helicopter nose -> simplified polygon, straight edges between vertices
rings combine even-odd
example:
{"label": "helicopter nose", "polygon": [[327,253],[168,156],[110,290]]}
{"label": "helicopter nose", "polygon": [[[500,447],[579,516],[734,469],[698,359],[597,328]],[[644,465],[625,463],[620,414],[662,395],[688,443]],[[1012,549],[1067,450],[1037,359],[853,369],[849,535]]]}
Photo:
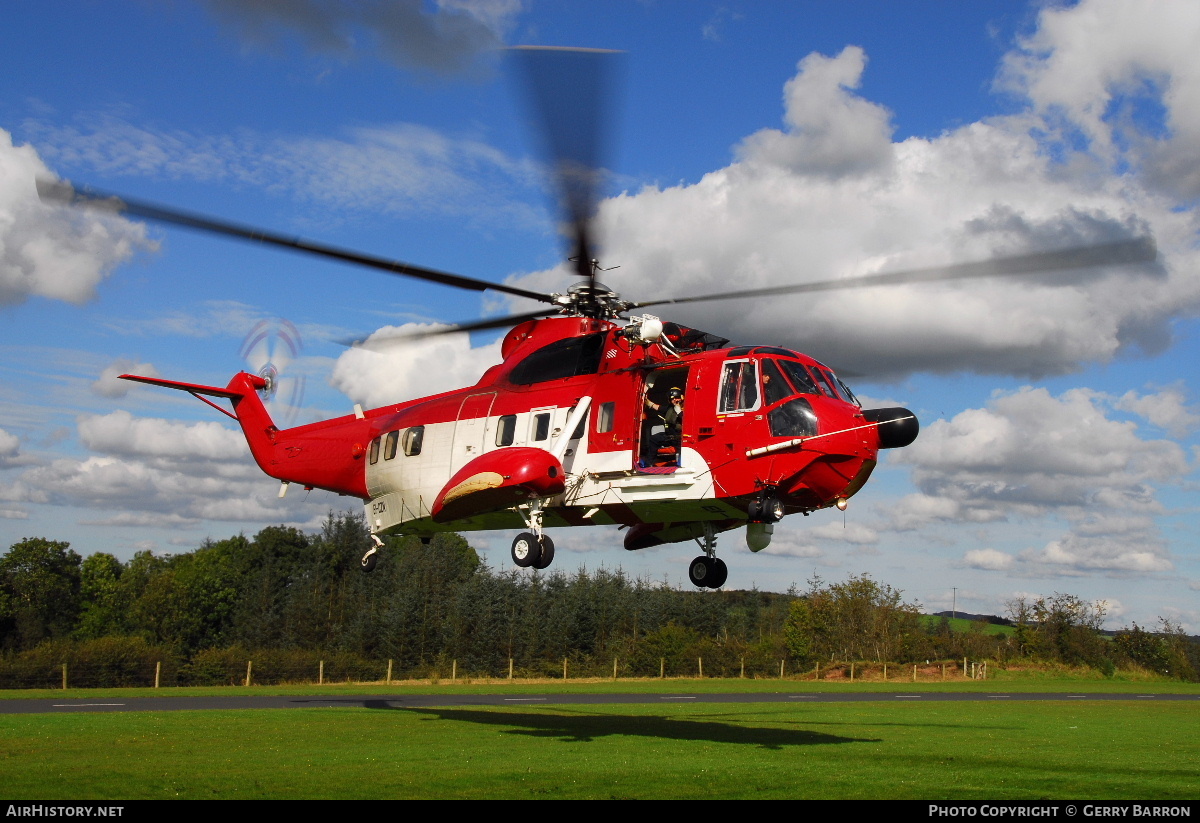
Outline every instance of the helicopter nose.
{"label": "helicopter nose", "polygon": [[878,429],[881,449],[900,448],[913,443],[919,432],[919,422],[913,411],[900,407],[864,410],[862,414],[864,419],[878,424]]}

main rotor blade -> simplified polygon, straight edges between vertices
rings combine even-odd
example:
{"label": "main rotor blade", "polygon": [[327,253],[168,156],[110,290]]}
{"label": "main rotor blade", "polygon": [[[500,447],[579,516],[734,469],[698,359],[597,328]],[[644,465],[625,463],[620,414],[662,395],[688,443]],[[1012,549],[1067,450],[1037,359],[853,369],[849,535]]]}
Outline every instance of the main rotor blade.
{"label": "main rotor blade", "polygon": [[517,325],[528,320],[542,318],[554,313],[554,309],[543,309],[537,311],[502,317],[492,318],[461,324],[420,331],[405,332],[387,336],[368,339],[371,335],[361,338],[339,340],[335,342],[348,347],[363,348],[371,350],[442,335],[485,330]]}
{"label": "main rotor blade", "polygon": [[621,52],[599,49],[520,46],[511,49],[525,76],[525,84],[551,161],[565,219],[571,226],[572,258],[579,276],[594,281],[592,260],[595,255],[594,236],[591,225],[599,198],[599,187],[608,139],[612,107],[609,101],[614,85],[613,76],[620,63]]}
{"label": "main rotor blade", "polygon": [[128,214],[140,218],[224,236],[229,236],[378,269],[389,273],[479,292],[492,290],[548,303],[552,302],[551,296],[506,285],[439,271],[402,262],[368,255],[296,237],[290,237],[253,227],[92,189],[78,190],[65,181],[51,181],[39,179],[35,182],[42,201]]}
{"label": "main rotor blade", "polygon": [[1001,276],[1015,276],[1109,265],[1123,265],[1152,262],[1158,256],[1153,238],[1143,237],[1136,239],[1000,258],[983,261],[907,270],[791,285],[696,296],[638,302],[630,308],[640,308],[649,306],[824,291]]}

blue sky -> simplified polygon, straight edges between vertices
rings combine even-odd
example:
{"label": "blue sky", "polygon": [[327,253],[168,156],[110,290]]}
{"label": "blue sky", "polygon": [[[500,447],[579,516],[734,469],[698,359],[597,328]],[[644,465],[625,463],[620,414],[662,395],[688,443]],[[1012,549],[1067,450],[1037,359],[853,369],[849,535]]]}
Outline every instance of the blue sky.
{"label": "blue sky", "polygon": [[[58,2],[5,6],[0,59],[0,546],[30,535],[69,540],[79,552],[187,551],[203,541],[282,522],[309,528],[346,501],[321,492],[278,499],[225,419],[184,395],[118,385],[112,375],[133,369],[191,382],[223,384],[240,366],[240,341],[262,319],[287,317],[307,343],[292,371],[307,381],[300,421],[467,384],[496,358],[494,339],[442,339],[393,355],[347,352],[330,341],[407,323],[453,322],[522,306],[159,226],[53,211],[37,203],[32,178],[46,174],[471,276],[560,289],[562,246],[517,82],[499,47],[523,43],[611,48],[627,51],[620,94],[612,101],[613,146],[599,223],[610,284],[638,299],[759,287],[1151,234],[1161,250],[1157,266],[1103,269],[1096,277],[931,286],[691,308],[669,316],[744,342],[787,343],[861,376],[851,381],[861,397],[916,409],[924,427],[916,445],[890,456],[848,511],[786,521],[769,552],[751,556],[736,532],[720,540],[732,586],[781,590],[807,579],[870,572],[926,606],[1000,614],[1011,597],[1064,592],[1108,602],[1111,626],[1169,617],[1200,631],[1195,370],[1200,296],[1196,242],[1200,123],[1200,14],[1192,4],[1088,0],[1078,3],[611,2],[596,4],[501,0],[339,4]],[[616,531],[579,528],[555,534],[561,567],[607,565],[681,584],[692,550],[684,544],[626,555]],[[507,564],[508,534],[475,539],[493,565]]]}

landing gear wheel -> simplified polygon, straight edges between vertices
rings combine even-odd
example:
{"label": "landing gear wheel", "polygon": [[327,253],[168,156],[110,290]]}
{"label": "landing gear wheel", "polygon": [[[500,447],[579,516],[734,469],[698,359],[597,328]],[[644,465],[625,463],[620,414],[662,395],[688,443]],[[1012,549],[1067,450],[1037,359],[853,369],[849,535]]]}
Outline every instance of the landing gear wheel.
{"label": "landing gear wheel", "polygon": [[689,568],[689,577],[693,585],[702,588],[709,586],[709,581],[715,573],[713,562],[708,556],[699,556],[692,561]]}
{"label": "landing gear wheel", "polygon": [[370,573],[376,568],[378,556],[374,548],[361,558],[361,568],[364,573]]}
{"label": "landing gear wheel", "polygon": [[721,560],[717,558],[711,558],[712,568],[711,577],[706,584],[709,588],[718,589],[724,585],[728,576],[728,570],[726,564]]}
{"label": "landing gear wheel", "polygon": [[540,543],[540,557],[532,564],[533,568],[540,570],[547,568],[552,562],[554,558],[554,545],[551,539],[547,535],[542,535]]}
{"label": "landing gear wheel", "polygon": [[535,565],[541,557],[542,549],[536,536],[531,533],[524,532],[519,534],[513,542],[511,549],[512,560],[519,567],[525,568]]}

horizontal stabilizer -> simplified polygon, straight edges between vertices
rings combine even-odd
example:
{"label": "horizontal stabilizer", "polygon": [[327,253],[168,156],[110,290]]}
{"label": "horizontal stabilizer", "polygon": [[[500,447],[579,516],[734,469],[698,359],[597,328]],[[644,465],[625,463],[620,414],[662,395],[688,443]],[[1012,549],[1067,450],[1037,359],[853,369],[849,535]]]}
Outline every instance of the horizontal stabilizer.
{"label": "horizontal stabilizer", "polygon": [[119,378],[188,392],[194,394],[198,394],[231,399],[238,399],[244,396],[244,392],[234,391],[229,389],[181,382],[129,374],[121,374]]}

